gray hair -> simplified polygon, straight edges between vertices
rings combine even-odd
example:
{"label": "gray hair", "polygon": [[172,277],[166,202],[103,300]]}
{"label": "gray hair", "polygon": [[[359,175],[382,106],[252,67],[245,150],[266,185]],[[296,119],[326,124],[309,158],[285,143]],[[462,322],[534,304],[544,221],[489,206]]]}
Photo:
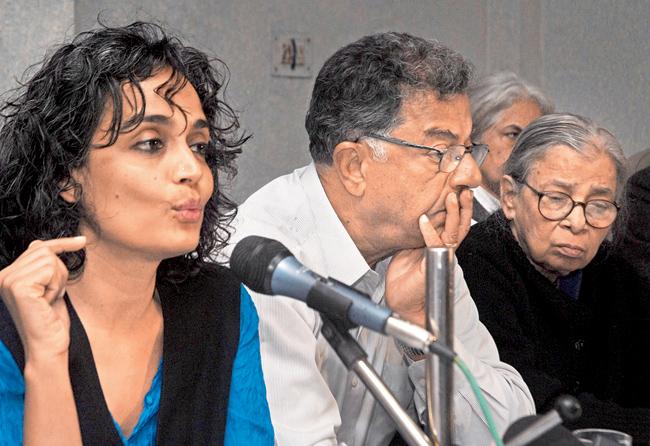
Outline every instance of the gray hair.
{"label": "gray hair", "polygon": [[614,163],[616,170],[616,198],[620,198],[623,191],[626,174],[626,161],[621,145],[611,133],[587,118],[572,114],[548,114],[535,120],[522,132],[517,141],[510,156],[504,166],[504,174],[510,176],[519,181],[525,181],[533,165],[545,156],[548,150],[557,145],[567,146],[581,153],[596,149],[609,156]]}
{"label": "gray hair", "polygon": [[[316,79],[305,124],[310,141],[310,152],[315,162],[331,164],[334,147],[342,141],[356,141],[370,133],[387,134],[398,125],[402,102],[413,94],[421,92],[436,92],[441,100],[453,95],[466,92],[471,77],[472,67],[460,54],[435,41],[423,39],[405,33],[387,32],[364,37],[359,40],[340,49],[325,62]],[[373,148],[374,153],[381,158],[381,153]]]}
{"label": "gray hair", "polygon": [[513,105],[516,101],[529,100],[534,102],[539,106],[542,116],[554,112],[554,105],[539,89],[529,84],[512,72],[500,72],[482,78],[469,89],[473,127],[471,135],[472,141],[480,141],[483,134],[489,129],[494,126],[500,117],[501,113]]}

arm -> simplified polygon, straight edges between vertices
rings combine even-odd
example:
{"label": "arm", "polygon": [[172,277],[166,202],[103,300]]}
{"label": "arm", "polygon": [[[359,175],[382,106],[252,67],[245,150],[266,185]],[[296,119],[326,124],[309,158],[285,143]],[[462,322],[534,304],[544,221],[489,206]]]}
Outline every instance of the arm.
{"label": "arm", "polygon": [[[467,365],[474,376],[487,400],[499,430],[503,432],[512,422],[521,417],[535,413],[533,400],[526,384],[520,374],[511,366],[501,361],[494,341],[485,327],[479,320],[476,307],[470,296],[460,268],[455,266],[455,283],[456,289],[454,307],[454,349]],[[489,432],[476,398],[463,374],[457,368],[454,373],[454,422],[455,440],[461,444],[473,444],[489,438]],[[419,361],[409,366],[409,374],[415,385],[415,401],[422,419],[425,408],[424,361]]]}
{"label": "arm", "polygon": [[224,445],[231,445],[246,444],[252,446],[273,445],[273,433],[262,372],[260,354],[260,345],[258,333],[258,317],[250,296],[242,285],[240,299],[240,336],[239,345],[234,362],[231,383]]}
{"label": "arm", "polygon": [[21,256],[0,272],[0,294],[13,320],[22,342],[25,353],[24,380],[25,384],[24,419],[24,445],[68,445],[81,444],[81,437],[74,399],[68,370],[69,318],[63,297],[68,276],[67,268],[56,255],[62,252],[80,250],[85,244],[85,237],[72,238],[33,242]]}
{"label": "arm", "polygon": [[258,311],[261,346],[261,357],[271,417],[278,445],[308,445],[331,446],[336,445],[336,428],[342,424],[336,402],[320,370],[316,333],[319,327],[316,318],[316,313],[303,304],[284,297],[260,295],[254,292],[249,292]]}
{"label": "arm", "polygon": [[[517,370],[500,361],[494,341],[484,326],[479,322],[477,309],[470,296],[460,268],[455,266],[455,285],[456,289],[454,313],[455,350],[466,363],[476,378],[490,405],[498,428],[503,432],[512,421],[522,416],[534,413],[534,403],[526,385]],[[386,300],[392,308],[413,322],[424,325],[424,303],[426,266],[423,249],[401,251],[394,256],[388,268],[386,279]],[[447,216],[444,227],[436,230],[424,214],[419,221],[420,230],[427,247],[456,245],[462,241],[469,230],[472,210],[472,194],[467,190],[461,193],[458,201],[455,194],[449,194],[446,199]],[[464,376],[459,371],[455,371],[455,422],[456,440],[463,444],[474,444],[489,439],[489,432],[477,402]],[[410,365],[409,374],[416,388],[416,404],[421,414],[424,410],[425,393],[424,386],[424,360]]]}

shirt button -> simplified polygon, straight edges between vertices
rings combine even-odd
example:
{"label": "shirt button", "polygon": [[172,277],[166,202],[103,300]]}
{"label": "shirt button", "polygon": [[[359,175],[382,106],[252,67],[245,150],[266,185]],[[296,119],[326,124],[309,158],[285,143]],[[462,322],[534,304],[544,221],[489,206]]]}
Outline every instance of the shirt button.
{"label": "shirt button", "polygon": [[358,380],[355,376],[355,378],[353,378],[351,383],[352,387],[356,387],[358,384]]}
{"label": "shirt button", "polygon": [[151,395],[146,395],[144,401],[145,399],[145,405],[149,406],[152,405],[153,401],[153,399]]}

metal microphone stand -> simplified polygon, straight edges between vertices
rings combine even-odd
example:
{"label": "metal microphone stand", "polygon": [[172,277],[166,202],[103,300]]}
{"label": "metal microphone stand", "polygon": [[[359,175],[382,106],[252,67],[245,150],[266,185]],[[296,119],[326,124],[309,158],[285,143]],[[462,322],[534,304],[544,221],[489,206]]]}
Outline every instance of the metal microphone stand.
{"label": "metal microphone stand", "polygon": [[[438,343],[453,351],[454,263],[454,248],[426,248],[426,296],[425,301],[426,329],[438,338]],[[437,437],[441,446],[448,446],[452,445],[453,375],[453,363],[436,356],[431,353],[425,353],[425,381],[427,401],[427,419],[430,432]]]}
{"label": "metal microphone stand", "polygon": [[397,425],[397,430],[405,441],[412,446],[440,446],[434,436],[433,443],[411,417],[407,414],[367,360],[367,356],[365,352],[348,331],[350,327],[340,320],[331,318],[321,313],[322,325],[321,332],[342,361],[348,370],[353,370]]}

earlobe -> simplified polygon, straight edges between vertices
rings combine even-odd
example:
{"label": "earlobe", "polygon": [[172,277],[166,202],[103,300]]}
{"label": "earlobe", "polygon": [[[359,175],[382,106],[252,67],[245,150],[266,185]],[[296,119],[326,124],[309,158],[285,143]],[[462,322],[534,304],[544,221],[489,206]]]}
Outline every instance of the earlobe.
{"label": "earlobe", "polygon": [[59,183],[60,190],[59,195],[63,200],[70,204],[73,204],[78,202],[81,196],[81,185],[71,176],[66,180]]}
{"label": "earlobe", "polygon": [[334,148],[333,155],[333,165],[343,186],[352,195],[359,197],[363,195],[366,187],[365,166],[366,154],[362,147],[359,143],[348,141],[342,141]]}
{"label": "earlobe", "polygon": [[515,181],[512,177],[508,175],[504,175],[500,181],[500,197],[501,207],[504,213],[505,217],[509,220],[514,219],[515,215],[515,206],[516,190]]}

